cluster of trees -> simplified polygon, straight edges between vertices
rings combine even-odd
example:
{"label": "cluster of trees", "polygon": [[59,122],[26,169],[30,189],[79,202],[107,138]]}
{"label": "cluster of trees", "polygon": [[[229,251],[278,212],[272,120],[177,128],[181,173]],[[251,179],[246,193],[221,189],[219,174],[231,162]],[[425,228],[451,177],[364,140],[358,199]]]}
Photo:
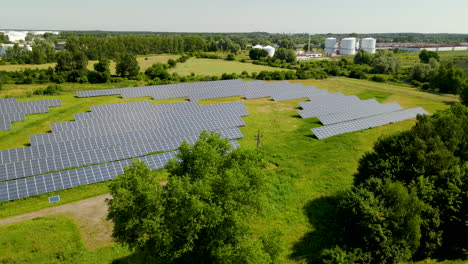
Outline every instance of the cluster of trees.
{"label": "cluster of trees", "polygon": [[[267,64],[271,62],[273,62],[273,63],[277,60],[284,61],[288,63],[293,63],[296,59],[296,55],[293,49],[285,48],[281,48],[281,47],[276,49],[273,57],[268,57],[268,52],[264,50],[260,49],[252,49],[249,51],[249,55],[250,59],[263,62]],[[255,64],[259,64],[257,61]]]}
{"label": "cluster of trees", "polygon": [[455,66],[453,63],[440,64],[439,60],[440,60],[438,53],[432,51],[422,50],[419,55],[420,63],[414,65],[409,75],[411,82],[414,86],[436,91],[442,93],[461,94],[464,90],[468,88],[468,82],[463,71]]}
{"label": "cluster of trees", "polygon": [[28,49],[24,46],[20,46],[16,44],[11,48],[6,50],[5,55],[4,53],[2,60],[2,64],[7,62],[11,64],[40,64],[54,62],[56,61],[56,55],[55,48],[49,44],[45,42],[41,42],[32,46],[32,51]]}
{"label": "cluster of trees", "polygon": [[113,235],[117,240],[134,250],[148,263],[276,263],[282,253],[281,240],[281,233],[274,232],[261,236],[255,236],[250,229],[248,221],[262,209],[262,194],[265,183],[265,164],[259,155],[254,152],[240,148],[233,150],[226,140],[220,139],[220,135],[203,132],[193,147],[186,143],[181,145],[176,159],[170,161],[166,166],[169,176],[167,184],[161,186],[151,169],[142,162],[137,162],[124,169],[124,174],[116,177],[109,186],[112,197],[108,202],[109,208],[108,218],[114,223]]}
{"label": "cluster of trees", "polygon": [[400,67],[399,59],[395,57],[393,52],[386,50],[377,50],[376,54],[371,54],[364,50],[360,50],[354,57],[354,63],[364,65],[362,64],[368,65],[372,67],[372,73],[385,74],[392,74],[397,73]]}
{"label": "cluster of trees", "polygon": [[466,154],[468,150],[466,142],[468,137],[468,108],[458,104],[445,111],[439,112],[431,116],[419,116],[417,124],[409,131],[379,139],[372,152],[365,154],[359,163],[358,171],[355,176],[353,189],[342,196],[338,205],[337,219],[339,223],[335,236],[336,246],[323,251],[321,256],[324,263],[399,263],[428,258],[461,258],[468,247],[468,228],[466,224],[468,220],[468,158]]}

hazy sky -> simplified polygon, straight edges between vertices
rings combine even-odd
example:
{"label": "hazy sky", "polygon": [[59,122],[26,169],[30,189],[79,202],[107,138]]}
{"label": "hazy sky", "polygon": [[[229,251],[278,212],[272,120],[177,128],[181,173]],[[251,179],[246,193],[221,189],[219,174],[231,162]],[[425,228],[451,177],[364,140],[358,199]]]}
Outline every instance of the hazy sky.
{"label": "hazy sky", "polygon": [[366,33],[393,32],[468,33],[468,0],[355,0],[269,0],[228,0],[172,0],[166,1],[150,0],[11,0],[2,2],[0,9],[0,29],[108,30],[194,32],[248,32],[257,31],[295,33],[347,33],[351,32]]}

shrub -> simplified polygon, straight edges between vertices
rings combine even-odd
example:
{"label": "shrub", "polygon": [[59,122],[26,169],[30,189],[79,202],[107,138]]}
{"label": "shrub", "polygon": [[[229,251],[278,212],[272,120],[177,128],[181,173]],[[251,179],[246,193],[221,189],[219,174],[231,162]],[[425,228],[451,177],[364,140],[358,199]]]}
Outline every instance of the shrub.
{"label": "shrub", "polygon": [[40,88],[36,89],[33,93],[35,95],[55,95],[60,94],[63,90],[63,88],[59,85],[50,85],[45,88],[46,89]]}
{"label": "shrub", "polygon": [[378,82],[386,82],[387,79],[384,76],[380,75],[375,75],[371,77],[371,81]]}

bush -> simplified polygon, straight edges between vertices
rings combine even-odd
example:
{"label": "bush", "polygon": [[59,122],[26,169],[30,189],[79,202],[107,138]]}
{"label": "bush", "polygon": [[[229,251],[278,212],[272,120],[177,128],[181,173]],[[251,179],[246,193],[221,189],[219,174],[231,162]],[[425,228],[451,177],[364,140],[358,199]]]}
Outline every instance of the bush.
{"label": "bush", "polygon": [[411,83],[411,85],[418,88],[421,87],[422,83],[416,80],[412,80]]}
{"label": "bush", "polygon": [[235,56],[231,53],[229,53],[226,58],[226,60],[230,61],[234,61],[235,60]]}
{"label": "bush", "polygon": [[63,88],[59,85],[49,85],[48,87],[44,89],[40,88],[36,89],[33,93],[35,95],[55,95],[60,94],[63,90]]}
{"label": "bush", "polygon": [[385,82],[387,81],[386,77],[385,77],[381,75],[375,75],[371,77],[371,81],[378,82]]}

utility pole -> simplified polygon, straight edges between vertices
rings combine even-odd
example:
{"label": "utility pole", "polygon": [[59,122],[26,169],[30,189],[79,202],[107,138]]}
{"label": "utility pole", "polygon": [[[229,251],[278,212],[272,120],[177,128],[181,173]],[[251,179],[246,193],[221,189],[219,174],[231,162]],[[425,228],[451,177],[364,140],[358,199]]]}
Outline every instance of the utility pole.
{"label": "utility pole", "polygon": [[259,153],[259,149],[261,140],[263,138],[263,134],[259,131],[261,130],[258,130],[258,133],[255,137],[255,138],[257,142],[257,154]]}
{"label": "utility pole", "polygon": [[310,54],[310,49],[311,37],[309,33],[308,44],[308,54]]}

